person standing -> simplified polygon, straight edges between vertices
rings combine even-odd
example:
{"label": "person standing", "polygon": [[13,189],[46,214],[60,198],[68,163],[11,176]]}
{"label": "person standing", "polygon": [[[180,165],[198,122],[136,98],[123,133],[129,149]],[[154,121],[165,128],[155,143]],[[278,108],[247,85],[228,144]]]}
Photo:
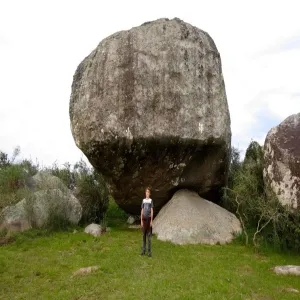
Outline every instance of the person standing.
{"label": "person standing", "polygon": [[149,187],[148,186],[145,190],[145,194],[146,198],[143,199],[141,207],[141,224],[143,235],[143,243],[141,255],[145,255],[146,251],[146,239],[148,239],[148,256],[150,257],[152,256],[151,245],[152,226],[153,216],[153,202],[151,198],[150,197],[151,192]]}

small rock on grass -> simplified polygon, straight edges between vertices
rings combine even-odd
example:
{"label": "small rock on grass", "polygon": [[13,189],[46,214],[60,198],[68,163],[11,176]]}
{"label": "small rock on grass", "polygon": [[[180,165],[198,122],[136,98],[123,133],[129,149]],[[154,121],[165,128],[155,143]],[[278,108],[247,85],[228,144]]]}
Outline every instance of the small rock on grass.
{"label": "small rock on grass", "polygon": [[281,275],[293,275],[300,276],[300,266],[292,265],[286,265],[282,266],[277,266],[273,268],[273,270],[276,274]]}
{"label": "small rock on grass", "polygon": [[93,223],[89,225],[85,228],[84,232],[92,235],[95,237],[100,236],[102,232],[102,228],[101,225]]}
{"label": "small rock on grass", "polygon": [[295,293],[299,293],[299,290],[298,290],[294,288],[286,288],[285,291]]}
{"label": "small rock on grass", "polygon": [[78,270],[74,272],[73,271],[73,276],[84,275],[89,274],[93,271],[95,271],[99,269],[99,267],[97,266],[89,266],[91,267],[81,268]]}
{"label": "small rock on grass", "polygon": [[140,229],[141,227],[141,225],[129,225],[128,228],[133,229]]}
{"label": "small rock on grass", "polygon": [[129,216],[127,220],[127,224],[131,225],[134,224],[135,220],[136,219],[132,216]]}

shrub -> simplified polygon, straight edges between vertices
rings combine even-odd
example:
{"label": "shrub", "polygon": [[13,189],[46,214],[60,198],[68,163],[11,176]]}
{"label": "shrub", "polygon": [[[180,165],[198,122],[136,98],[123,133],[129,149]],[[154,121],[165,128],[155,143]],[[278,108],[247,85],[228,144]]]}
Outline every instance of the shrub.
{"label": "shrub", "polygon": [[75,182],[74,173],[71,169],[71,164],[67,162],[63,165],[63,168],[59,168],[56,162],[52,165],[52,167],[49,171],[55,176],[62,180],[62,181],[68,188],[72,190],[74,188]]}
{"label": "shrub", "polygon": [[231,147],[230,157],[230,161],[228,179],[227,187],[225,190],[224,188],[224,193],[222,199],[222,205],[232,212],[235,212],[235,207],[234,202],[233,202],[231,197],[229,197],[228,192],[228,188],[231,188],[234,186],[234,179],[237,173],[241,167],[240,152],[237,148],[233,147]]}
{"label": "shrub", "polygon": [[1,151],[0,152],[0,168],[2,168],[7,166],[11,163],[10,162],[8,158],[8,155],[5,153]]}
{"label": "shrub", "polygon": [[[81,160],[72,167],[70,163],[66,163],[60,168],[56,162],[51,168],[44,169],[59,178],[68,188],[72,190],[80,202],[83,208],[82,223],[93,222],[104,222],[105,213],[108,207],[108,190],[105,182],[101,174],[88,167],[84,161]],[[29,160],[23,160],[20,162],[15,162],[20,153],[20,149],[18,146],[14,151],[10,159],[6,153],[0,151],[0,211],[5,207],[9,205],[14,205],[25,197],[30,203],[31,192],[28,187],[32,186],[31,177],[37,173],[40,169],[38,164],[34,164]],[[43,183],[45,189],[51,188],[51,183]],[[59,223],[57,220],[55,223]]]}
{"label": "shrub", "polygon": [[101,174],[97,173],[94,169],[88,167],[86,163],[82,160],[81,160],[75,164],[73,168],[69,163],[65,163],[62,168],[57,167],[59,166],[55,162],[50,170],[52,175],[56,176],[61,179],[64,183],[69,189],[73,190],[75,196],[77,197],[81,204],[83,209],[83,214],[81,222],[82,224],[94,222],[97,223],[103,222],[104,217],[108,206],[108,190],[105,182]]}
{"label": "shrub", "polygon": [[93,170],[92,174],[81,174],[77,176],[76,183],[76,190],[77,188],[76,196],[80,202],[82,206],[83,210],[82,223],[88,223],[92,222],[99,223],[103,220],[106,211],[108,207],[108,190],[105,182],[101,174],[94,171]]}
{"label": "shrub", "polygon": [[33,164],[32,161],[26,159],[19,162],[15,161],[20,153],[20,149],[18,146],[14,151],[12,157],[9,159],[7,154],[1,151],[0,152],[0,210],[9,205],[13,205],[15,204],[27,196],[29,192],[28,188],[26,186],[27,180],[36,173],[38,169],[38,165]]}
{"label": "shrub", "polygon": [[5,167],[0,168],[0,210],[9,205],[14,205],[25,197],[29,192],[26,186],[26,181],[29,177],[29,175],[21,164],[16,165],[12,164]]}
{"label": "shrub", "polygon": [[75,195],[80,202],[83,208],[83,214],[81,222],[85,224],[92,222],[100,223],[103,219],[108,206],[108,190],[105,182],[101,174],[97,173],[94,169],[88,167],[86,163],[82,159],[74,165],[73,170],[69,163],[64,163],[63,168],[59,168],[56,163],[52,167],[51,171],[53,175],[59,177],[66,185],[69,189],[73,190]]}
{"label": "shrub", "polygon": [[246,244],[248,244],[250,237],[254,246],[258,248],[260,244],[264,243],[272,246],[277,249],[300,251],[300,214],[290,212],[280,204],[275,194],[264,185],[263,174],[263,168],[264,164],[262,147],[256,142],[252,140],[246,152],[244,161],[238,164],[236,149],[233,149],[235,161],[235,166],[231,166],[228,185],[224,190],[223,201],[223,205],[228,209],[236,214],[240,220],[242,225]]}
{"label": "shrub", "polygon": [[119,207],[115,201],[112,196],[109,196],[109,202],[107,211],[105,215],[106,222],[107,222],[109,226],[119,226],[125,223],[128,217],[128,214],[123,210]]}

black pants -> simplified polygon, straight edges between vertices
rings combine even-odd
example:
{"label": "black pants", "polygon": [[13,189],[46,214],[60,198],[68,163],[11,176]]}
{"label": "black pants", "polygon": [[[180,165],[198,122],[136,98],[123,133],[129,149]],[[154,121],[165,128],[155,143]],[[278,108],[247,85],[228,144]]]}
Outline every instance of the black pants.
{"label": "black pants", "polygon": [[152,227],[150,226],[151,220],[151,218],[149,217],[147,218],[143,218],[143,226],[142,230],[143,234],[143,246],[142,251],[145,252],[146,250],[146,237],[148,240],[148,252],[151,253],[151,245]]}

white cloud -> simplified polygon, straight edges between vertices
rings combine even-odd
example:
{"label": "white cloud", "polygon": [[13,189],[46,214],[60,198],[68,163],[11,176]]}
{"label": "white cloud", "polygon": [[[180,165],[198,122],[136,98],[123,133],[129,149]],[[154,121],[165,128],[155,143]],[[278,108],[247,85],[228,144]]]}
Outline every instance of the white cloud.
{"label": "white cloud", "polygon": [[238,145],[243,149],[249,144],[251,138],[257,139],[262,143],[269,124],[281,121],[289,115],[300,111],[300,88],[298,83],[300,76],[300,50],[297,43],[300,31],[298,16],[300,5],[297,1],[241,1],[237,0],[191,1],[120,1],[29,1],[2,1],[0,8],[0,149],[11,153],[16,145],[20,145],[23,156],[35,158],[47,165],[57,160],[61,163],[67,160],[73,162],[80,159],[81,153],[76,147],[70,131],[68,110],[72,79],[75,69],[82,59],[92,51],[103,38],[117,31],[126,29],[163,17],[178,17],[208,32],[214,40],[221,54],[227,95],[231,114],[233,138],[233,144]]}

